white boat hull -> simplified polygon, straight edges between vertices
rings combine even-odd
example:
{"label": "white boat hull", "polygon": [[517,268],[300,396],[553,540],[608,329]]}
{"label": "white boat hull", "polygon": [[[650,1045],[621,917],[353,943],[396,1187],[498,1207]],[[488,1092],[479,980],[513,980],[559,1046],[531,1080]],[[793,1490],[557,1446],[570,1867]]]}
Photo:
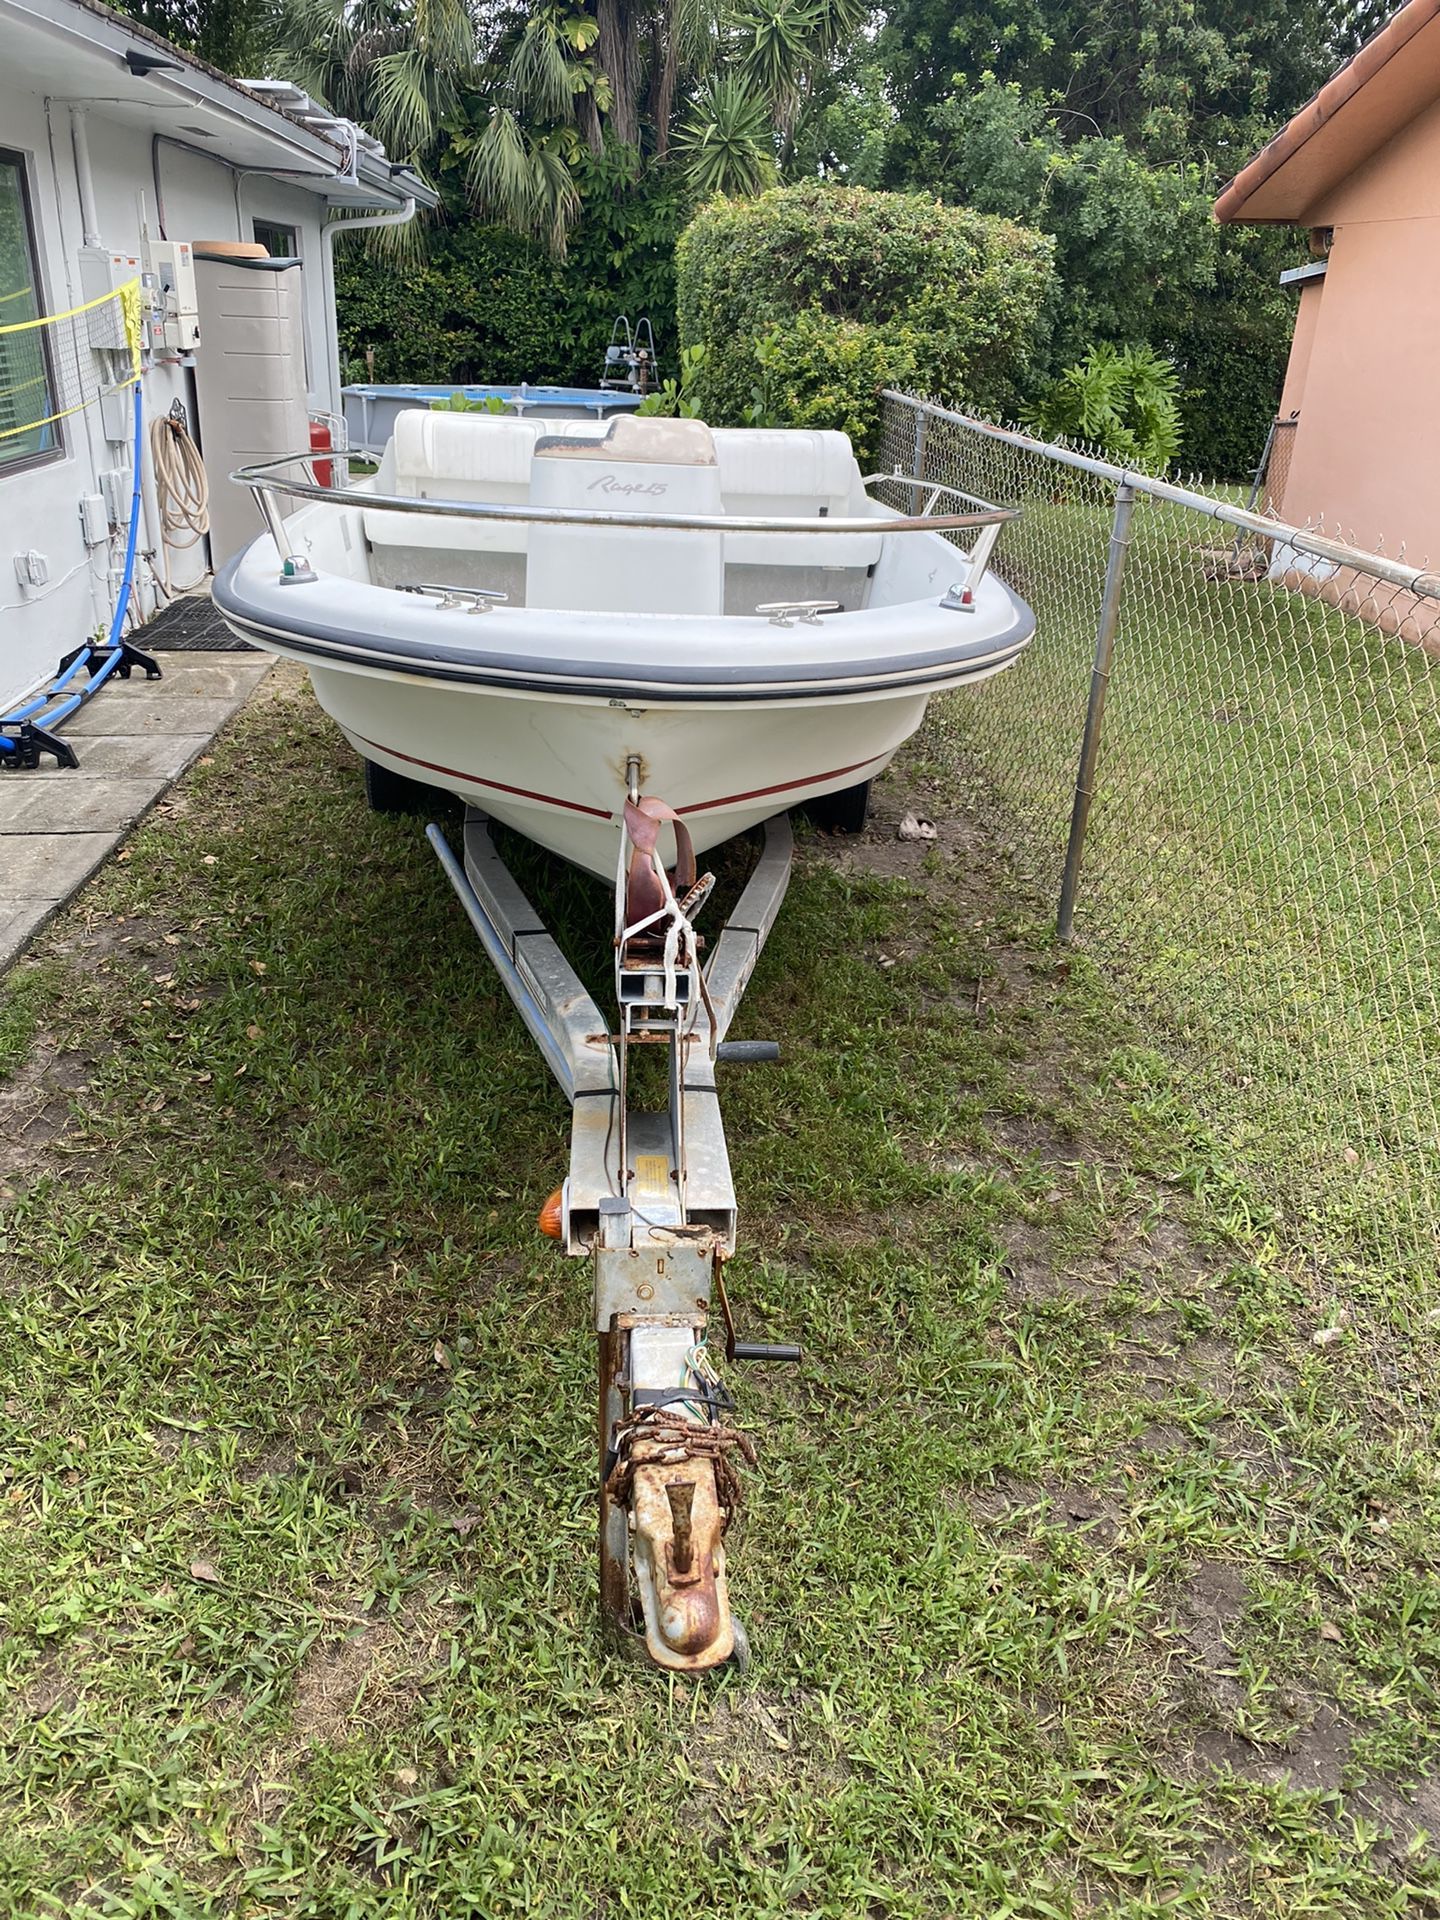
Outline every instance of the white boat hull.
{"label": "white boat hull", "polygon": [[[988,678],[1017,659],[1033,632],[1033,615],[985,565],[930,526],[870,502],[844,436],[798,431],[711,433],[699,421],[619,419],[591,436],[535,436],[519,423],[404,413],[373,493],[357,488],[304,507],[284,526],[284,555],[266,534],[223,569],[213,595],[237,634],[307,665],[321,703],[363,757],[394,773],[441,787],[601,878],[614,876],[630,759],[639,756],[641,788],[679,812],[701,852],[787,809],[871,780],[922,722],[929,696]],[[773,495],[786,512],[756,514]]]}
{"label": "white boat hull", "polygon": [[928,695],[761,706],[650,706],[642,709],[539,695],[453,687],[310,664],[317,697],[360,755],[396,773],[445,789],[559,855],[607,880],[615,873],[628,759],[640,756],[642,789],[663,798],[683,815],[698,852],[703,852],[792,806],[873,779],[923,720]]}

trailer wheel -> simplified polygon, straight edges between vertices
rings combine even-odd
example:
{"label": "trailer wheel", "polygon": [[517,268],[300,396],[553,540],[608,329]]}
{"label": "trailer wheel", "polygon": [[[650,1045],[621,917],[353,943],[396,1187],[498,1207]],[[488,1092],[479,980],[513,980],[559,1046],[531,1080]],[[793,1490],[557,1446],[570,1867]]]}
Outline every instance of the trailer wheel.
{"label": "trailer wheel", "polygon": [[370,809],[382,815],[412,815],[434,810],[434,791],[422,783],[399,774],[366,758],[363,763],[365,796]]}
{"label": "trailer wheel", "polygon": [[867,781],[807,802],[799,810],[816,828],[833,833],[858,834],[864,830],[868,817],[871,783]]}

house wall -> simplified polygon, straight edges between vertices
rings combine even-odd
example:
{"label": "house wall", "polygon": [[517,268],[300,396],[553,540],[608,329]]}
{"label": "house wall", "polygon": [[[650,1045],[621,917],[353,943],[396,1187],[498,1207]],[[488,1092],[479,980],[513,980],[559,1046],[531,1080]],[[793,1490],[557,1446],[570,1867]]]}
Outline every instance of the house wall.
{"label": "house wall", "polygon": [[1302,410],[1310,362],[1318,329],[1325,282],[1324,276],[1301,283],[1293,336],[1278,416],[1283,421]]}
{"label": "house wall", "polygon": [[[129,445],[107,443],[98,408],[92,407],[63,421],[63,455],[13,475],[0,468],[0,713],[49,679],[61,657],[109,622],[117,581],[109,578],[109,556],[103,547],[87,554],[79,521],[80,496],[99,490],[99,473],[129,466]],[[174,239],[251,239],[255,217],[296,226],[305,270],[307,384],[314,405],[338,412],[339,398],[330,361],[329,288],[323,269],[321,234],[324,202],[293,184],[252,175],[239,178],[216,160],[161,147],[161,167],[167,231]],[[41,97],[9,87],[0,78],[0,144],[26,155],[44,312],[62,312],[84,300],[78,263],[83,234],[69,111],[60,101],[47,108]],[[97,105],[86,112],[100,238],[108,248],[138,249],[144,221],[155,231],[156,213],[149,132],[106,120]],[[161,361],[147,368],[141,387],[147,423],[180,399],[196,427],[193,376],[178,363]],[[12,556],[33,548],[45,555],[51,576],[46,587],[26,592],[17,583]],[[200,576],[202,552],[194,550],[173,556],[173,577],[181,585]],[[141,524],[141,547],[150,546],[157,530],[153,487],[147,484],[147,520]],[[211,487],[228,484],[223,475],[211,475]]]}
{"label": "house wall", "polygon": [[[65,650],[80,642],[107,617],[109,597],[104,550],[88,556],[78,518],[79,496],[94,489],[94,474],[117,461],[108,455],[96,419],[89,410],[62,422],[63,456],[19,473],[0,473],[0,710],[6,708],[48,674]],[[77,255],[83,237],[72,169],[60,188],[50,162],[45,107],[36,96],[7,90],[0,82],[0,118],[6,145],[26,156],[43,305],[46,311],[61,311],[80,302]],[[33,547],[47,556],[51,584],[28,593],[19,587],[11,557]],[[68,160],[68,115],[53,114],[57,154]]]}
{"label": "house wall", "polygon": [[1362,167],[1306,211],[1305,225],[1333,228],[1333,241],[1307,353],[1298,322],[1294,353],[1303,396],[1284,500],[1286,519],[1341,528],[1347,539],[1394,554],[1403,546],[1412,562],[1440,561],[1440,331],[1440,112],[1439,101],[1396,135]]}

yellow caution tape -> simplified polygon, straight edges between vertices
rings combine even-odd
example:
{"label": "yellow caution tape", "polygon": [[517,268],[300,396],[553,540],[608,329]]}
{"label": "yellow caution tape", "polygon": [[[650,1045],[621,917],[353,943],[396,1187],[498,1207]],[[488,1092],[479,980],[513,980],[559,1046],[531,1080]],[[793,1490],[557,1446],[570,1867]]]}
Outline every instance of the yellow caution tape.
{"label": "yellow caution tape", "polygon": [[[37,332],[91,313],[114,302],[118,305],[125,346],[104,350],[129,355],[129,373],[125,378],[96,384],[95,389],[76,403],[56,410],[45,416],[0,430],[0,442],[32,432],[79,413],[105,393],[120,392],[134,386],[141,376],[142,323],[141,284],[136,276],[110,292],[62,312],[0,327],[0,338],[24,332]],[[0,399],[9,398],[22,391],[37,387],[48,389],[49,371],[0,391]]]}
{"label": "yellow caution tape", "polygon": [[[31,432],[82,412],[101,395],[96,394],[42,418],[14,427],[0,430],[0,441]],[[104,394],[124,392],[136,385],[142,375],[138,370],[132,375],[110,387],[104,389]]]}
{"label": "yellow caution tape", "polygon": [[124,312],[132,299],[138,322],[140,282],[137,276],[120,286],[94,299],[64,311],[43,316],[27,321],[0,326],[0,335],[49,326],[88,313],[119,298]]}

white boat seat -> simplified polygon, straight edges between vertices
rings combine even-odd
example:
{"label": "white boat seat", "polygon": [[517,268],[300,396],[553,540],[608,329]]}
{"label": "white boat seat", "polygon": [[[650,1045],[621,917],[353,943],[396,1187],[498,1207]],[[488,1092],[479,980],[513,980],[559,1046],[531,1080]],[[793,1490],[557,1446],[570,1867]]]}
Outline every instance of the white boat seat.
{"label": "white boat seat", "polygon": [[[619,532],[599,527],[537,523],[531,530],[526,604],[546,608],[660,614],[719,614],[724,602],[723,536],[718,532],[649,529]],[[584,433],[544,434],[533,465],[533,503],[569,508],[720,516],[724,508],[711,432],[700,420],[619,416]]]}
{"label": "white boat seat", "polygon": [[[836,431],[792,429],[716,429],[713,434],[726,513],[738,516],[789,517],[857,517],[865,512],[865,497],[848,436]],[[823,536],[804,534],[726,534],[726,564],[839,568],[868,567],[879,559],[883,532],[878,527],[874,534]]]}
{"label": "white boat seat", "polygon": [[[734,516],[817,518],[864,516],[868,504],[847,435],[833,431],[793,429],[720,429],[714,433],[725,511]],[[884,533],[878,526],[875,534],[798,534],[733,533],[725,535],[725,612],[734,615],[751,614],[757,606],[778,601],[833,600],[849,610],[865,604],[871,570],[881,557]]]}
{"label": "white boat seat", "polygon": [[[525,504],[530,497],[530,471],[539,424],[510,416],[410,409],[398,413],[387,459],[390,491],[399,496],[442,501]],[[364,512],[364,531],[370,547],[371,576],[377,585],[392,586],[434,583],[502,592],[513,604],[524,604],[529,526],[525,522],[462,520],[453,517],[370,508]]]}
{"label": "white boat seat", "polygon": [[[385,462],[385,489],[401,497],[461,502],[644,506],[718,514],[815,519],[863,515],[866,497],[847,436],[820,430],[709,430],[700,422],[623,419],[627,426],[583,420],[538,421],[501,415],[409,409],[399,412]],[[504,592],[514,604],[588,605],[593,609],[709,612],[717,593],[726,613],[748,613],[767,601],[834,598],[849,608],[864,603],[869,571],[880,558],[884,529],[864,534],[650,534],[642,568],[615,536],[521,522],[469,520],[375,508],[363,511],[373,580],[387,586],[435,582]],[[571,461],[535,460],[540,438],[550,443],[575,440],[606,446],[601,465],[666,466],[668,472],[643,475],[646,492],[595,494],[590,484],[598,468],[588,465],[583,486]]]}

